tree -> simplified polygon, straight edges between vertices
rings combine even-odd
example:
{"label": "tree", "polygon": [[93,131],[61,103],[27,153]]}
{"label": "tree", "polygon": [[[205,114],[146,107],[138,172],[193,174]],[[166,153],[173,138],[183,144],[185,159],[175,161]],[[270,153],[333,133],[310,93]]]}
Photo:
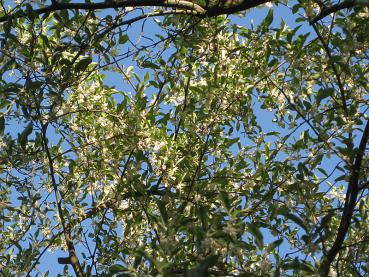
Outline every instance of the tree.
{"label": "tree", "polygon": [[[222,2],[167,0],[130,0],[98,2],[2,0],[0,11],[1,54],[0,59],[0,133],[1,163],[0,209],[1,243],[0,270],[2,276],[45,276],[43,260],[48,250],[57,252],[59,263],[65,265],[59,274],[82,276],[365,276],[369,273],[368,244],[368,157],[367,146],[369,137],[368,108],[368,27],[368,0],[335,2],[329,1],[284,1],[269,3],[263,0]],[[256,7],[268,10],[265,18],[258,25],[242,26],[244,17],[251,15]],[[286,14],[291,18],[292,28],[283,21]]]}

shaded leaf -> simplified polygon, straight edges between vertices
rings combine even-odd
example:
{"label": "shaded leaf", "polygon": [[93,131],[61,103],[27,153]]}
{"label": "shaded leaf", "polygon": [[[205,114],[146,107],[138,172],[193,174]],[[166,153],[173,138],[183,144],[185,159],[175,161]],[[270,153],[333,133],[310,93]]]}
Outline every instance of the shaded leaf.
{"label": "shaded leaf", "polygon": [[217,261],[218,257],[218,255],[213,255],[206,257],[204,260],[199,263],[199,265],[187,271],[186,272],[185,276],[188,277],[204,277],[208,276],[208,269],[215,265]]}
{"label": "shaded leaf", "polygon": [[253,223],[247,223],[247,231],[252,234],[255,238],[257,246],[261,249],[263,248],[263,236],[261,232],[257,226]]}

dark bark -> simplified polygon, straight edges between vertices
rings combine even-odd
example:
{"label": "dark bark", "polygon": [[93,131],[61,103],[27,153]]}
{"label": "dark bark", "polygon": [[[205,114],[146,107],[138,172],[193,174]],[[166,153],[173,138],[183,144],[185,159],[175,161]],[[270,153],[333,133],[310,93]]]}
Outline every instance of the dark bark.
{"label": "dark bark", "polygon": [[361,167],[363,158],[365,153],[365,149],[369,139],[369,120],[365,127],[359,146],[351,172],[351,176],[346,194],[344,208],[335,241],[323,259],[321,267],[321,276],[328,276],[330,266],[341,249],[350,226],[360,189],[359,183]]}

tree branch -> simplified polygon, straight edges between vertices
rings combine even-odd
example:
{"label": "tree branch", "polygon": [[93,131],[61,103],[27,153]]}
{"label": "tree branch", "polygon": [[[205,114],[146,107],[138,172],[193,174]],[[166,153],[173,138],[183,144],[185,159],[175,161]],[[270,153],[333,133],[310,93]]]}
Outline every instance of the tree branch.
{"label": "tree branch", "polygon": [[55,177],[55,173],[53,164],[53,160],[50,153],[47,140],[47,126],[41,121],[42,136],[42,140],[47,159],[48,160],[51,179],[56,201],[58,213],[61,223],[63,229],[64,235],[68,250],[70,263],[72,266],[77,277],[84,277],[85,275],[82,268],[76,253],[73,241],[69,224],[66,221],[64,216],[62,207],[61,202],[61,198],[59,194],[58,186]]}
{"label": "tree branch", "polygon": [[341,97],[342,105],[346,118],[348,115],[348,111],[345,94],[345,90],[343,84],[341,80],[341,76],[335,64],[333,63],[332,58],[331,52],[328,45],[325,41],[322,35],[316,26],[316,25],[312,24],[313,28],[322,44],[325,51],[329,59],[328,64],[331,65],[335,76],[337,80],[337,83]]}
{"label": "tree branch", "polygon": [[30,12],[22,10],[18,10],[13,14],[8,14],[0,17],[0,22],[4,22],[11,18],[11,19],[22,18],[35,13],[39,15],[45,14],[58,11],[67,10],[101,10],[114,8],[137,7],[147,6],[150,7],[158,7],[173,8],[192,11],[197,12],[203,14],[206,12],[203,8],[196,4],[188,1],[180,0],[124,0],[117,2],[113,1],[109,1],[96,3],[55,3],[45,7],[38,9],[34,10]]}
{"label": "tree branch", "polygon": [[330,6],[330,7],[323,8],[319,14],[309,21],[310,25],[312,25],[320,20],[324,18],[332,13],[345,9],[348,9],[353,7],[358,2],[355,0],[348,0],[338,4]]}
{"label": "tree branch", "polygon": [[221,15],[226,14],[231,14],[247,10],[258,6],[268,2],[272,2],[269,0],[230,0],[231,4],[226,5],[221,3],[227,3],[227,1],[222,0],[218,0],[220,4],[208,8],[204,7],[207,10],[206,15],[210,17],[213,16]]}
{"label": "tree branch", "polygon": [[[63,10],[101,10],[114,8],[137,7],[158,7],[178,9],[189,12],[200,17],[204,17],[208,16],[210,17],[225,14],[231,14],[256,7],[270,1],[266,0],[235,0],[230,4],[226,5],[222,4],[211,6],[201,6],[197,4],[190,1],[180,0],[125,0],[121,1],[108,1],[96,3],[60,3],[54,2],[48,6],[30,11],[19,10],[14,13],[5,15],[0,17],[0,23],[8,21],[10,19],[14,19],[26,17],[31,14],[35,14],[40,15]],[[174,13],[178,13],[178,11],[173,11]],[[224,0],[219,3],[225,2]]]}
{"label": "tree branch", "polygon": [[353,213],[357,200],[358,195],[360,191],[359,180],[362,160],[365,153],[365,149],[369,139],[369,120],[368,120],[364,130],[354,162],[348,187],[345,200],[344,209],[342,214],[341,219],[336,238],[332,246],[325,257],[323,259],[321,266],[321,270],[322,276],[328,276],[330,266],[333,261],[340,250],[347,234],[350,226]]}

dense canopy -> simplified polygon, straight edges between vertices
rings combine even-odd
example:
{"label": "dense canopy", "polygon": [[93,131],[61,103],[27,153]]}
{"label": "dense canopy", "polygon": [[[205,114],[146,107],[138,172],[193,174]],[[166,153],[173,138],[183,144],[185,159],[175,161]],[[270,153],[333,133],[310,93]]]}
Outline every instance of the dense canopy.
{"label": "dense canopy", "polygon": [[368,0],[331,1],[327,0],[272,1],[258,0],[150,0],[86,1],[58,0],[0,0],[0,276],[322,276],[369,276],[369,270],[369,178],[368,155],[369,117],[369,23]]}

